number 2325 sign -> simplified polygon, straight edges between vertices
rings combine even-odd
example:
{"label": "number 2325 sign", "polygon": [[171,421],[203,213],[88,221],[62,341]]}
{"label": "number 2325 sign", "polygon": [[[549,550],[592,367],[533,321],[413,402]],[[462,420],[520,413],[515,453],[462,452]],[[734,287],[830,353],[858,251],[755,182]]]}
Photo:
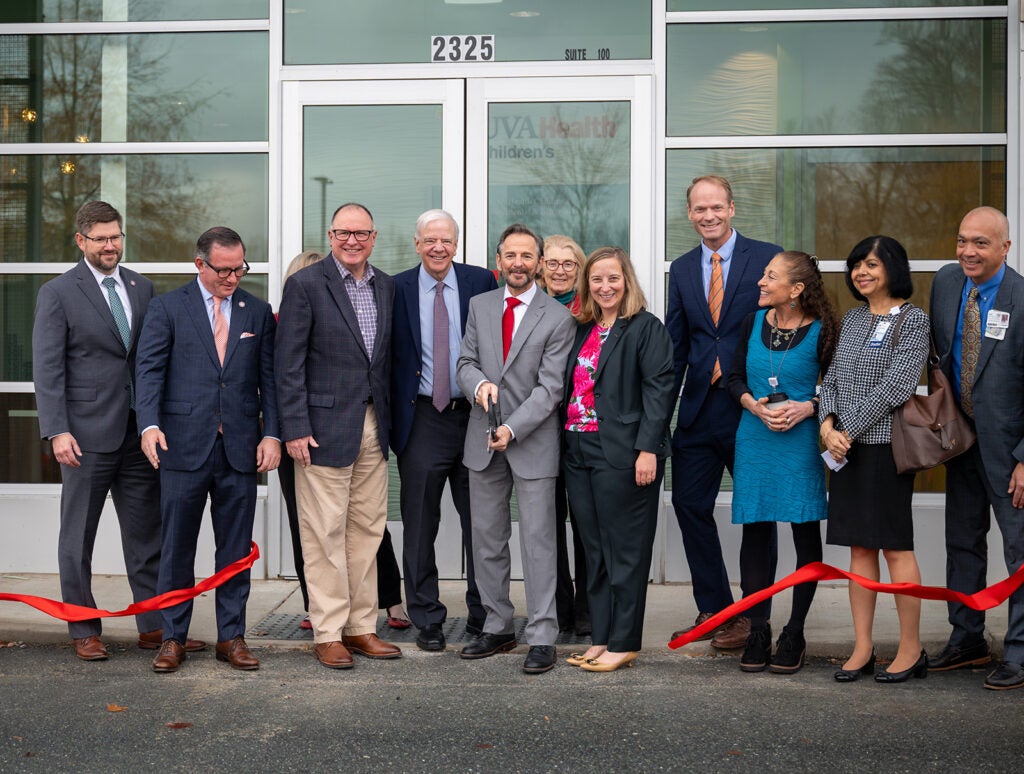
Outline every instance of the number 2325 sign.
{"label": "number 2325 sign", "polygon": [[431,62],[457,62],[494,61],[494,34],[485,35],[435,35],[430,38],[431,56]]}

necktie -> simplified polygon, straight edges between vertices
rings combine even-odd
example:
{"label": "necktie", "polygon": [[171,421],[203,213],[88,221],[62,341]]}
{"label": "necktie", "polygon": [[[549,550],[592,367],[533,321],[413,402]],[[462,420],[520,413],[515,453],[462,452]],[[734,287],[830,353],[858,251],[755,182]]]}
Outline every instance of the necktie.
{"label": "necktie", "polygon": [[961,405],[966,414],[973,418],[973,399],[972,392],[974,380],[981,344],[981,334],[980,311],[978,303],[978,287],[972,287],[969,293],[967,302],[964,309],[962,328],[961,363],[961,377],[960,381],[961,397]]}
{"label": "necktie", "polygon": [[503,356],[503,360],[507,360],[513,337],[514,327],[514,308],[522,302],[514,297],[511,296],[506,299],[506,307],[503,313],[502,320]]}
{"label": "necktie", "polygon": [[214,296],[213,301],[214,323],[214,337],[216,350],[221,364],[223,367],[228,339],[228,328],[227,323],[221,311],[221,304],[225,299]]}
{"label": "necktie", "polygon": [[444,281],[438,281],[435,287],[435,293],[433,313],[433,369],[432,404],[438,412],[443,412],[451,400],[450,375],[449,321],[447,308],[444,299]]}
{"label": "necktie", "polygon": [[[719,322],[723,296],[723,279],[721,263],[721,256],[716,252],[711,255],[712,267],[708,293],[708,306],[713,323],[717,326]],[[712,385],[721,378],[722,373],[719,359],[716,356],[711,381]]]}
{"label": "necktie", "polygon": [[[130,349],[131,336],[130,327],[124,307],[115,289],[116,284],[113,277],[105,277],[102,282],[107,291],[112,315],[126,351]],[[130,382],[130,408],[134,410],[135,404],[134,384]]]}

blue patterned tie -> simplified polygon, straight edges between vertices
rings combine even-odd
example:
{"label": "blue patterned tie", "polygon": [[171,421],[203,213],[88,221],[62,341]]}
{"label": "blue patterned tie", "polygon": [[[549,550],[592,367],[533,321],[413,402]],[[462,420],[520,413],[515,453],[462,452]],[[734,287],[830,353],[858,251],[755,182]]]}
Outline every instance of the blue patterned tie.
{"label": "blue patterned tie", "polygon": [[[114,321],[122,340],[126,353],[129,349],[131,341],[131,331],[125,310],[120,298],[116,291],[114,277],[107,277],[101,282],[107,290],[110,306]],[[134,384],[130,382],[130,408],[135,409],[135,397]]]}

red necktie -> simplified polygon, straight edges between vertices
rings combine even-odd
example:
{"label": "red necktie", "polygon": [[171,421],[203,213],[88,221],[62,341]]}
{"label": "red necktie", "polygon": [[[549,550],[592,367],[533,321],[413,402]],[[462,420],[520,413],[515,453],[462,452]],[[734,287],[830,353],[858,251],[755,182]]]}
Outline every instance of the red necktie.
{"label": "red necktie", "polygon": [[[716,251],[712,256],[712,268],[708,294],[708,303],[711,317],[716,327],[719,322],[723,296],[723,277],[721,263],[721,257]],[[716,358],[710,383],[714,384],[721,378],[722,374],[719,358]]]}
{"label": "red necktie", "polygon": [[513,337],[514,327],[514,308],[522,302],[518,299],[511,296],[506,299],[506,307],[503,313],[502,320],[503,356],[503,360],[507,360]]}

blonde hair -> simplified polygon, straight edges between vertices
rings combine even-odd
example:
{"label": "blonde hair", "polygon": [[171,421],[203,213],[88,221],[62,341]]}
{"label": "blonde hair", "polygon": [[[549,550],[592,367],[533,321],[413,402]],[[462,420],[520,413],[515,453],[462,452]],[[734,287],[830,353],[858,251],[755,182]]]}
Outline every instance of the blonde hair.
{"label": "blonde hair", "polygon": [[287,268],[284,275],[282,285],[288,280],[288,278],[300,270],[321,261],[324,257],[321,253],[311,250],[307,250],[295,256],[290,263]]}
{"label": "blonde hair", "polygon": [[[579,293],[582,269],[586,260],[586,254],[576,241],[566,235],[551,235],[544,240],[542,254],[546,257],[551,249],[567,249],[571,251],[577,262],[577,272],[575,284],[575,291]],[[544,280],[544,257],[539,262],[540,276]],[[549,295],[554,295],[545,281],[543,285]]]}
{"label": "blonde hair", "polygon": [[592,267],[599,261],[609,258],[617,259],[621,268],[624,284],[624,294],[617,315],[628,319],[646,309],[646,300],[628,254],[624,249],[614,246],[607,246],[596,249],[587,259],[579,285],[580,308],[576,315],[577,320],[582,324],[601,319],[602,311],[590,291],[589,280]]}

